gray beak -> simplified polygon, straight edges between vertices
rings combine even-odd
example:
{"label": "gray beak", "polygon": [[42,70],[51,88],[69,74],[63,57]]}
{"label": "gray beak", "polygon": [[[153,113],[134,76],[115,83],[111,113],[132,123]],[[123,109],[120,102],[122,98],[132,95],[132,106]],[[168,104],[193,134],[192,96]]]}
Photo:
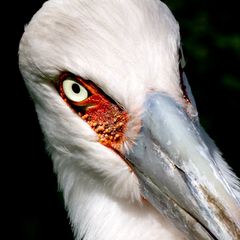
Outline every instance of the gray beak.
{"label": "gray beak", "polygon": [[236,240],[240,240],[240,205],[231,184],[227,181],[220,162],[223,161],[218,153],[214,144],[200,126],[198,121],[194,120],[186,113],[185,109],[176,103],[173,99],[166,95],[159,93],[149,94],[145,103],[145,111],[142,117],[142,127],[135,145],[126,155],[126,157],[132,166],[139,180],[142,194],[159,212],[170,218],[177,227],[187,235],[189,239],[199,240],[203,239]]}

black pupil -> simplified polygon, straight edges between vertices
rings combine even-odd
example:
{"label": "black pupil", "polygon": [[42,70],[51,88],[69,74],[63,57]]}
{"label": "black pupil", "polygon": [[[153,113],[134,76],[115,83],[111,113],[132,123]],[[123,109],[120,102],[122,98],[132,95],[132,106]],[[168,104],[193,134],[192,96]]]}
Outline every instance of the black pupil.
{"label": "black pupil", "polygon": [[80,93],[80,87],[77,83],[73,83],[72,86],[72,88],[73,92],[77,94]]}

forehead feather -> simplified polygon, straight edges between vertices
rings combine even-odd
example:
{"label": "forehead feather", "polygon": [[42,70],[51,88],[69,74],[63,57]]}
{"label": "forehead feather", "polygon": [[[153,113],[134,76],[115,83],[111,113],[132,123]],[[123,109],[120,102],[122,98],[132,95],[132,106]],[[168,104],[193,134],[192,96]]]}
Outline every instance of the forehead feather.
{"label": "forehead feather", "polygon": [[[176,96],[178,92],[178,63],[177,49],[179,45],[179,28],[177,23],[166,5],[157,0],[121,0],[116,1],[96,0],[52,0],[45,3],[28,25],[22,38],[19,51],[20,59],[20,67],[23,75],[32,80],[40,81],[55,77],[62,71],[69,71],[86,79],[90,79],[102,88],[107,94],[112,95],[120,102],[124,102],[121,95],[122,91],[143,93],[146,88],[169,92],[169,88]],[[35,76],[45,76],[39,78]]]}

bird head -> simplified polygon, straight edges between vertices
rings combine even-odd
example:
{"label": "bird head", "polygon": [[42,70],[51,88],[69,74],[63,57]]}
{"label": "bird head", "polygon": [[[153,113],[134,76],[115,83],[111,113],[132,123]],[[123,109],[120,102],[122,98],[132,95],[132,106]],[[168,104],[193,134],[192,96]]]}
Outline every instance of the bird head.
{"label": "bird head", "polygon": [[137,203],[146,201],[153,205],[158,211],[167,216],[183,231],[194,239],[239,239],[240,233],[239,185],[237,179],[222,158],[216,146],[200,125],[195,101],[183,69],[185,64],[180,42],[179,26],[172,14],[165,4],[157,0],[104,1],[70,0],[52,0],[45,3],[41,9],[36,13],[26,28],[20,43],[19,52],[19,63],[21,72],[34,102],[38,116],[46,141],[46,145],[53,159],[55,170],[58,174],[60,184],[64,189],[67,169],[86,171],[94,178],[101,176],[103,186],[110,189],[108,194]]}

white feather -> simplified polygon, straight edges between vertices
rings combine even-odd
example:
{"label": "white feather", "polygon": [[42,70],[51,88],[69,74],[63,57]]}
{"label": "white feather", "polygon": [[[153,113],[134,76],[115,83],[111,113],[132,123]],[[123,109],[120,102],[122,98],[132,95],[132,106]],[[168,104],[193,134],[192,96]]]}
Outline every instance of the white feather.
{"label": "white feather", "polygon": [[[118,0],[114,1],[98,0],[52,0],[46,2],[29,23],[21,40],[19,51],[19,62],[21,71],[34,101],[39,120],[46,139],[46,145],[54,163],[55,171],[58,175],[59,184],[64,193],[65,202],[68,209],[77,239],[91,240],[134,239],[142,240],[179,239],[185,239],[170,223],[147,204],[140,204],[141,200],[138,180],[125,163],[117,154],[99,143],[96,133],[68,107],[58,94],[54,86],[55,82],[62,71],[68,71],[87,79],[91,79],[106,93],[128,110],[131,117],[127,133],[128,141],[123,148],[127,149],[133,143],[137,131],[134,127],[138,121],[146,93],[153,91],[159,91],[166,92],[179,103],[183,103],[182,92],[179,86],[178,57],[177,51],[180,44],[179,28],[176,21],[165,4],[157,0]],[[219,165],[231,186],[238,191],[237,181],[224,161],[218,160]]]}

